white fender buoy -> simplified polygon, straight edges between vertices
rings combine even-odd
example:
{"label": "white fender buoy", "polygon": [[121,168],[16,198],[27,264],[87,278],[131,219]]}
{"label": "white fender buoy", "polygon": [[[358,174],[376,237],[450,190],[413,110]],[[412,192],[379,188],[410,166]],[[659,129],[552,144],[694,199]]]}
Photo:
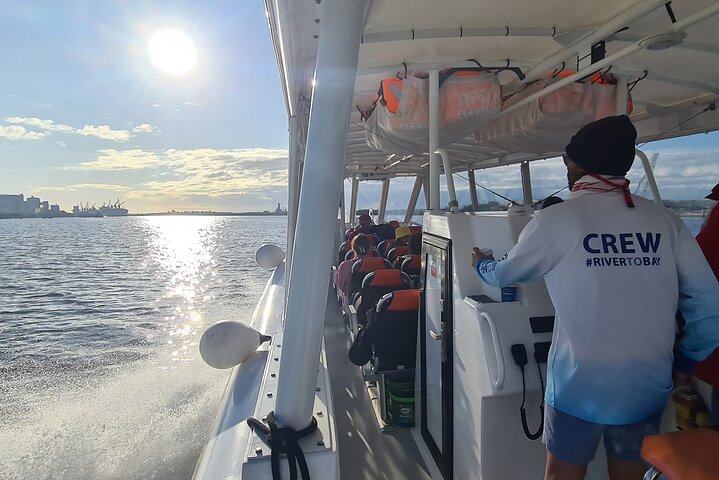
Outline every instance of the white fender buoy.
{"label": "white fender buoy", "polygon": [[199,345],[200,352],[203,359],[208,365],[218,369],[231,368],[241,363],[257,350],[260,345],[271,338],[240,322],[234,321],[221,321],[211,325],[202,335]]}
{"label": "white fender buoy", "polygon": [[274,244],[264,244],[258,248],[255,254],[255,260],[258,266],[264,269],[269,270],[277,267],[285,260],[286,254],[282,248]]}

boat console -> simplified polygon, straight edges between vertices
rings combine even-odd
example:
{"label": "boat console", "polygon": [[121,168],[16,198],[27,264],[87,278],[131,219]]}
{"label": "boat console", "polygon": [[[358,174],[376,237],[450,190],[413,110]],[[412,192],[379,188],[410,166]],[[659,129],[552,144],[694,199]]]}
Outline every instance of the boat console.
{"label": "boat console", "polygon": [[[428,444],[436,461],[444,466],[446,478],[473,478],[480,471],[482,478],[533,479],[542,475],[546,454],[541,440],[543,389],[546,382],[546,365],[554,321],[554,309],[543,281],[517,285],[514,301],[502,301],[501,290],[483,283],[471,265],[472,247],[491,248],[498,259],[512,248],[531,215],[523,211],[496,213],[426,213],[424,217],[423,266],[421,277],[424,299],[420,322],[420,348],[417,366],[419,376],[417,398],[421,398],[418,421],[424,442]],[[598,478],[606,478],[603,463],[589,467]]]}

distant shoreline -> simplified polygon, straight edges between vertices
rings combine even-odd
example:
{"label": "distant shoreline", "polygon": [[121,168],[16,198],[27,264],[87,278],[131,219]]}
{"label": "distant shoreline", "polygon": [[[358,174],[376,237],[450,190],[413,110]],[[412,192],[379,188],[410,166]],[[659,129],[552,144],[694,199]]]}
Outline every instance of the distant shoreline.
{"label": "distant shoreline", "polygon": [[159,212],[157,213],[137,213],[125,215],[105,216],[75,216],[70,214],[53,216],[28,215],[14,214],[0,214],[0,220],[7,219],[44,219],[67,218],[89,218],[91,219],[106,218],[140,217],[153,216],[286,216],[285,212],[282,214],[271,212]]}

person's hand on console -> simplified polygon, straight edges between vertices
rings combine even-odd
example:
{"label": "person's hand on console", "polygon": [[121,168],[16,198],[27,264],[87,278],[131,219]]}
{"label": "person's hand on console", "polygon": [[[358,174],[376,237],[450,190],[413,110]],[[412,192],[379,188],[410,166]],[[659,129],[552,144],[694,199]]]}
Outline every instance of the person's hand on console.
{"label": "person's hand on console", "polygon": [[477,264],[482,260],[494,260],[493,253],[491,249],[484,249],[477,247],[473,247],[472,260],[472,266],[476,269]]}

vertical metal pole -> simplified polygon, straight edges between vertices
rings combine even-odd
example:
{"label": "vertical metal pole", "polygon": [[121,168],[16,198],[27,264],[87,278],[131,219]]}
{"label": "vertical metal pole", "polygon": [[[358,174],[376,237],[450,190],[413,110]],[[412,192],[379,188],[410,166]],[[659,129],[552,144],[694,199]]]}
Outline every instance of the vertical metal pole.
{"label": "vertical metal pole", "polygon": [[381,195],[378,216],[377,223],[379,224],[384,223],[388,198],[389,189],[390,185],[390,179],[388,178],[382,181]]}
{"label": "vertical metal pole", "polygon": [[353,176],[352,181],[351,196],[350,201],[349,222],[350,226],[355,225],[356,221],[357,200],[358,196],[359,186],[359,179]]}
{"label": "vertical metal pole", "polygon": [[291,272],[292,261],[296,226],[298,201],[299,199],[299,184],[300,180],[299,171],[299,162],[298,133],[299,123],[296,115],[289,118],[288,187],[288,199],[287,216],[288,214],[287,235],[286,272]]}
{"label": "vertical metal pole", "polygon": [[627,84],[628,80],[626,76],[619,75],[615,75],[617,83],[616,88],[616,115],[623,115],[627,114],[627,105],[629,92],[628,91],[628,86]]}
{"label": "vertical metal pole", "polygon": [[305,282],[291,282],[292,287],[288,294],[284,335],[280,364],[275,413],[279,425],[299,430],[309,426],[312,417],[330,272],[335,250],[335,230],[337,215],[337,202],[343,185],[346,139],[350,117],[365,5],[364,0],[334,0],[321,3],[322,16],[305,157],[302,188],[300,192],[292,276],[301,275]]}
{"label": "vertical metal pole", "polygon": [[642,162],[645,171],[646,179],[652,193],[654,202],[658,205],[662,206],[663,204],[650,162],[647,156],[642,150],[636,149],[635,154],[639,157]]}
{"label": "vertical metal pole", "polygon": [[428,177],[424,177],[423,180],[423,190],[425,198],[425,209],[429,211],[430,200],[429,185],[429,181]]}
{"label": "vertical metal pole", "polygon": [[533,203],[533,197],[530,172],[530,167],[529,162],[521,162],[521,174],[522,186],[524,201],[524,206],[531,206]]}
{"label": "vertical metal pole", "polygon": [[472,205],[473,212],[477,212],[479,209],[479,205],[476,186],[474,170],[469,168],[468,175],[470,194]]}
{"label": "vertical metal pole", "polygon": [[439,183],[440,171],[440,161],[439,156],[436,152],[439,141],[439,73],[436,69],[429,72],[429,151],[430,157],[429,190],[429,200],[428,209],[432,211],[440,211],[440,187]]}
{"label": "vertical metal pole", "polygon": [[424,177],[418,175],[415,180],[413,188],[405,216],[404,222],[407,226],[411,221],[411,219],[414,213],[418,199],[420,191],[424,182]]}
{"label": "vertical metal pole", "polygon": [[459,210],[451,167],[451,164],[449,154],[445,149],[439,148],[436,152],[441,156],[447,185],[449,198],[448,205],[451,212],[456,212]]}
{"label": "vertical metal pole", "polygon": [[344,181],[342,191],[340,197],[339,207],[340,213],[340,220],[342,232],[340,233],[344,233],[344,231],[347,227],[346,222],[345,202]]}

